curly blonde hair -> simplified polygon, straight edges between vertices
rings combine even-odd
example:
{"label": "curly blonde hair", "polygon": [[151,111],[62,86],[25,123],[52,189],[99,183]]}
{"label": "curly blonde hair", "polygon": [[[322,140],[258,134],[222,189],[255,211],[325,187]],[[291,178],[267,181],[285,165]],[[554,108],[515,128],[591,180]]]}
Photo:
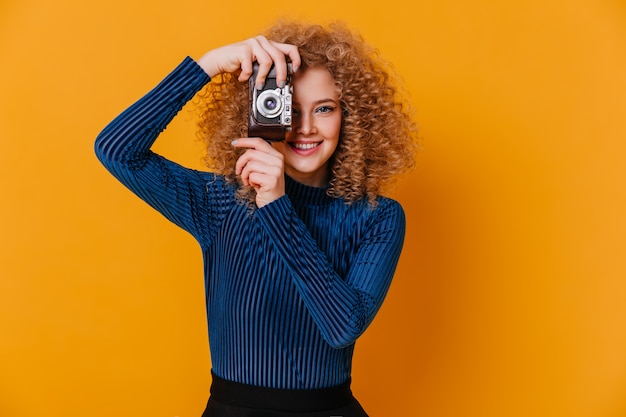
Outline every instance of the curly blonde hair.
{"label": "curly blonde hair", "polygon": [[[331,173],[327,194],[351,202],[366,198],[373,203],[397,175],[413,167],[417,141],[417,127],[412,117],[412,111],[405,94],[401,94],[399,79],[395,77],[390,64],[381,59],[378,51],[366,44],[360,36],[354,34],[341,22],[332,23],[327,26],[281,21],[268,30],[265,35],[268,39],[297,46],[302,59],[302,70],[321,67],[328,70],[337,84],[343,117],[339,143],[329,165]],[[229,143],[235,138],[247,136],[248,99],[248,84],[239,82],[233,74],[221,74],[213,79],[200,96],[202,100],[199,136],[206,144],[207,153],[205,161],[211,169],[232,181],[236,181],[235,162],[243,151],[233,148]],[[240,195],[250,200],[254,198],[254,191],[240,185]]]}

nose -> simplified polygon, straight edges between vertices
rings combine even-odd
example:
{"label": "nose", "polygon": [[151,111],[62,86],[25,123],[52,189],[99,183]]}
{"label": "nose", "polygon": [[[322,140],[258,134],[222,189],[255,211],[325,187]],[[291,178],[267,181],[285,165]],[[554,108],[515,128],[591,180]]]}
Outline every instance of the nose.
{"label": "nose", "polygon": [[296,126],[296,132],[302,135],[307,136],[315,133],[315,124],[312,115],[305,113],[303,114],[299,114],[294,117],[294,122]]}

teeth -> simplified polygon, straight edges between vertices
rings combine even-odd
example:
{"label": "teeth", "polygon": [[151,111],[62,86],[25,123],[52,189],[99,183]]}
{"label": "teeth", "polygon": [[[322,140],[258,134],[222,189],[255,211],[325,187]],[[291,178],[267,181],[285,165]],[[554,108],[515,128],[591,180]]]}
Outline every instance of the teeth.
{"label": "teeth", "polygon": [[317,145],[318,147],[318,143],[294,143],[293,145],[296,149],[303,150],[307,150],[315,148]]}

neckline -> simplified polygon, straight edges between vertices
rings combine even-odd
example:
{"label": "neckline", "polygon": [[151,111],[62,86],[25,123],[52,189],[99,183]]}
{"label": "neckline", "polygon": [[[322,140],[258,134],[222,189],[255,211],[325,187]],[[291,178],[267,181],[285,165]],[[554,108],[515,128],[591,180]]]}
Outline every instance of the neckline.
{"label": "neckline", "polygon": [[320,187],[315,187],[306,185],[298,182],[287,175],[285,175],[285,181],[286,193],[293,202],[295,202],[310,205],[327,205],[334,201],[334,198],[328,195],[327,192],[330,186]]}

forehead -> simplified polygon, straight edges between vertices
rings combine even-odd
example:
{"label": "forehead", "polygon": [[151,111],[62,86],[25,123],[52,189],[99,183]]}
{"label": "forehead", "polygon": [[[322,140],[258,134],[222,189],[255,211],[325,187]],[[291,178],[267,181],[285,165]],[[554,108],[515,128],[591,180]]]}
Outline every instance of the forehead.
{"label": "forehead", "polygon": [[338,95],[337,85],[334,79],[328,70],[322,67],[315,67],[313,68],[307,68],[294,74],[292,82],[294,89],[293,95],[295,101],[313,101],[323,99],[336,99]]}

